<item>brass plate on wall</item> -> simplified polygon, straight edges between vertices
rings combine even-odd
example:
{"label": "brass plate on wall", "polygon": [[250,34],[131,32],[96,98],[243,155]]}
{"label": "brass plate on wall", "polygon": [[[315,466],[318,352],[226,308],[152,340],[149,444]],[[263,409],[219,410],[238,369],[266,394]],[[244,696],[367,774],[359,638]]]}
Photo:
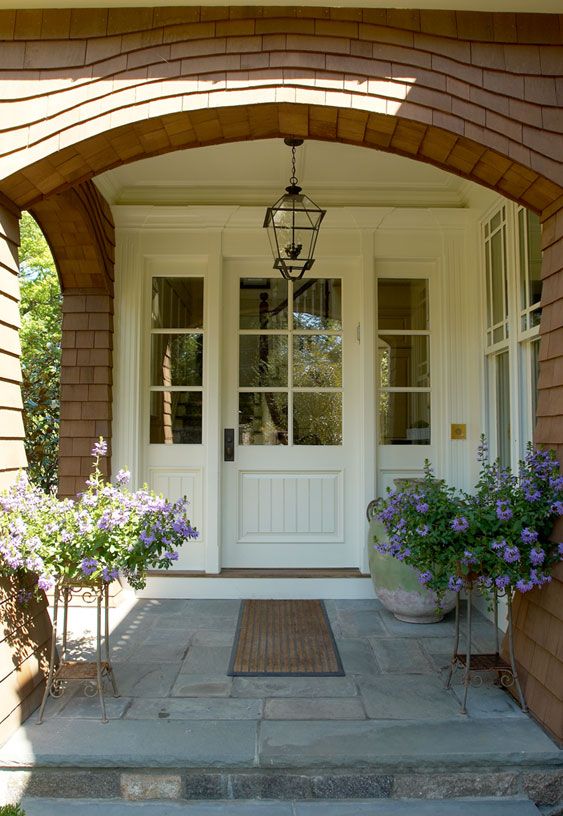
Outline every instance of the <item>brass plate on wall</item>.
{"label": "brass plate on wall", "polygon": [[466,428],[466,424],[451,424],[451,440],[465,440],[467,437]]}

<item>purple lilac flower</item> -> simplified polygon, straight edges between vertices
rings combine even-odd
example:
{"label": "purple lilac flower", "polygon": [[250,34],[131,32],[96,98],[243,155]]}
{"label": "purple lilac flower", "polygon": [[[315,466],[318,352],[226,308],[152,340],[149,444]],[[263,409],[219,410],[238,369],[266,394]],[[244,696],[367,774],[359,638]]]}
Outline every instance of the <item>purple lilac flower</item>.
{"label": "purple lilac flower", "polygon": [[155,541],[155,536],[144,529],[140,534],[139,538],[147,547]]}
{"label": "purple lilac flower", "polygon": [[503,559],[508,563],[514,563],[520,560],[520,553],[519,549],[515,546],[506,546],[502,554]]}
{"label": "purple lilac flower", "polygon": [[416,511],[419,513],[423,514],[427,512],[429,508],[429,504],[423,501],[418,501],[415,506]]}
{"label": "purple lilac flower", "polygon": [[109,583],[114,580],[118,578],[119,570],[115,568],[104,567],[102,571],[102,577],[104,582]]}
{"label": "purple lilac flower", "polygon": [[95,443],[92,449],[92,456],[97,457],[106,457],[108,452],[108,444],[101,437],[99,441]]}
{"label": "purple lilac flower", "polygon": [[96,569],[98,565],[98,561],[94,558],[84,558],[81,563],[81,570],[85,576],[91,576]]}
{"label": "purple lilac flower", "polygon": [[558,555],[561,557],[559,558],[563,558],[563,543],[559,543],[558,546]]}
{"label": "purple lilac flower", "polygon": [[450,576],[448,583],[448,589],[454,592],[459,592],[463,589],[464,583],[462,577]]}
{"label": "purple lilac flower", "polygon": [[494,551],[498,553],[498,551],[506,547],[508,545],[507,544],[506,540],[502,539],[500,540],[491,542],[490,546]]}
{"label": "purple lilac flower", "polygon": [[500,575],[495,580],[495,584],[497,588],[502,590],[510,584],[510,577],[507,575]]}
{"label": "purple lilac flower", "polygon": [[469,527],[469,523],[467,519],[463,516],[458,516],[452,520],[451,524],[451,528],[456,532],[465,532]]}
{"label": "purple lilac flower", "polygon": [[41,575],[38,580],[37,585],[40,590],[49,591],[54,585],[54,580],[51,576]]}
{"label": "purple lilac flower", "polygon": [[558,501],[552,504],[550,509],[552,514],[561,516],[562,514],[563,516],[563,503],[562,501]]}
{"label": "purple lilac flower", "polygon": [[544,562],[545,558],[545,553],[543,549],[539,548],[533,548],[530,552],[530,559],[531,563],[535,566],[539,566]]}
{"label": "purple lilac flower", "polygon": [[466,549],[463,556],[462,561],[465,565],[469,565],[477,563],[478,559],[470,550]]}
{"label": "purple lilac flower", "polygon": [[527,582],[521,579],[516,582],[516,588],[522,593],[528,592],[533,589],[534,585],[532,581]]}
{"label": "purple lilac flower", "polygon": [[129,483],[131,476],[130,472],[126,469],[120,469],[116,476],[116,483],[119,485],[125,485]]}
{"label": "purple lilac flower", "polygon": [[17,604],[21,606],[25,606],[31,599],[33,595],[32,591],[24,589],[19,589],[16,598]]}
{"label": "purple lilac flower", "polygon": [[557,475],[549,479],[549,486],[553,489],[559,491],[563,491],[563,475]]}
{"label": "purple lilac flower", "polygon": [[162,554],[164,558],[170,561],[176,561],[180,558],[178,552],[172,551],[166,551]]}
{"label": "purple lilac flower", "polygon": [[430,581],[432,580],[433,576],[431,572],[429,571],[424,571],[419,575],[418,579],[419,583],[425,585]]}
{"label": "purple lilac flower", "polygon": [[509,520],[513,514],[511,509],[507,500],[497,500],[496,505],[496,515],[499,520]]}
{"label": "purple lilac flower", "polygon": [[425,524],[420,526],[416,529],[416,533],[420,536],[423,537],[427,536],[430,530],[430,526]]}
{"label": "purple lilac flower", "polygon": [[396,558],[400,561],[404,561],[405,559],[411,555],[411,549],[407,547],[402,550],[396,554]]}
{"label": "purple lilac flower", "polygon": [[478,447],[477,457],[478,461],[485,462],[488,458],[488,446],[485,438],[483,436]]}
{"label": "purple lilac flower", "polygon": [[529,528],[524,528],[521,533],[521,537],[522,541],[526,544],[531,544],[535,543],[538,539],[538,532]]}

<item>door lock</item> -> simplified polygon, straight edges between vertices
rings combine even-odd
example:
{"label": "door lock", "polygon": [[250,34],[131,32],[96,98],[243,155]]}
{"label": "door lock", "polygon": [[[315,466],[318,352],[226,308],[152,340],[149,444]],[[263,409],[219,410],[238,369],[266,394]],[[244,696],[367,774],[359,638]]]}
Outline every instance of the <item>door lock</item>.
{"label": "door lock", "polygon": [[233,462],[235,459],[235,447],[234,428],[224,428],[224,462]]}

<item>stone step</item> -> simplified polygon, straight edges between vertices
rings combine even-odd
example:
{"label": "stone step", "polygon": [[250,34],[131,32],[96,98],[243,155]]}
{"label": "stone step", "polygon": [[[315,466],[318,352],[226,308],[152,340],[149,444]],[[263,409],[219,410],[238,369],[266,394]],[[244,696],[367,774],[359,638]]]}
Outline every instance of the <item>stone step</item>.
{"label": "stone step", "polygon": [[473,798],[458,800],[407,800],[391,801],[387,800],[329,801],[306,802],[300,801],[261,801],[251,800],[210,802],[202,801],[186,804],[163,801],[143,802],[120,802],[113,800],[80,800],[25,798],[21,801],[27,816],[128,816],[539,816],[540,812],[529,800],[520,798]]}

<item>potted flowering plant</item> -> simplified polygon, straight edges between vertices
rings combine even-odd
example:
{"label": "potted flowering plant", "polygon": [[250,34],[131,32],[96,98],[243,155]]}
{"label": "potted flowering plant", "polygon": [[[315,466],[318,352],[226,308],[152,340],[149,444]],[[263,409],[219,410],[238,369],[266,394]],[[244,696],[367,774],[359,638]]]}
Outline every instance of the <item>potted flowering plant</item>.
{"label": "potted flowering plant", "polygon": [[450,578],[450,587],[456,590],[474,581],[486,587],[499,590],[525,592],[551,581],[551,568],[563,557],[563,545],[549,540],[554,521],[563,514],[563,480],[554,451],[536,450],[529,444],[525,458],[519,464],[519,471],[517,475],[495,463],[489,463],[484,438],[479,449],[480,475],[474,494],[466,498],[464,520],[464,550],[459,563],[458,574]]}
{"label": "potted flowering plant", "polygon": [[[416,569],[419,583],[430,589],[439,605],[444,608],[445,600],[466,587],[525,592],[551,581],[551,569],[563,556],[563,545],[552,542],[549,538],[555,519],[563,514],[563,478],[553,451],[536,450],[530,445],[517,474],[488,461],[486,442],[483,437],[479,449],[480,475],[473,494],[461,493],[434,478],[429,462],[425,464],[424,479],[389,493],[385,499],[377,500],[375,513],[380,526],[375,542],[375,552],[395,559]],[[385,591],[379,590],[375,579],[378,595],[385,604]]]}
{"label": "potted flowering plant", "polygon": [[456,527],[460,511],[460,502],[456,492],[442,481],[435,478],[429,462],[425,462],[423,479],[396,481],[396,490],[388,490],[387,497],[374,501],[372,529],[375,543],[370,553],[370,568],[378,598],[400,620],[417,623],[438,622],[455,605],[455,595],[448,591],[446,571],[450,562],[455,563],[459,537]]}
{"label": "potted flowering plant", "polygon": [[125,470],[119,470],[114,484],[104,481],[100,467],[100,460],[107,455],[107,443],[101,438],[93,447],[93,468],[85,491],[74,499],[60,499],[30,483],[24,473],[15,485],[0,497],[0,508],[4,511],[0,517],[0,573],[6,575],[36,575],[36,590],[49,590],[58,582],[86,581],[109,583],[122,574],[135,589],[145,587],[147,568],[168,568],[178,557],[177,549],[187,539],[194,539],[199,535],[186,516],[187,498],[171,502],[145,488],[132,492],[127,488],[131,475]]}

